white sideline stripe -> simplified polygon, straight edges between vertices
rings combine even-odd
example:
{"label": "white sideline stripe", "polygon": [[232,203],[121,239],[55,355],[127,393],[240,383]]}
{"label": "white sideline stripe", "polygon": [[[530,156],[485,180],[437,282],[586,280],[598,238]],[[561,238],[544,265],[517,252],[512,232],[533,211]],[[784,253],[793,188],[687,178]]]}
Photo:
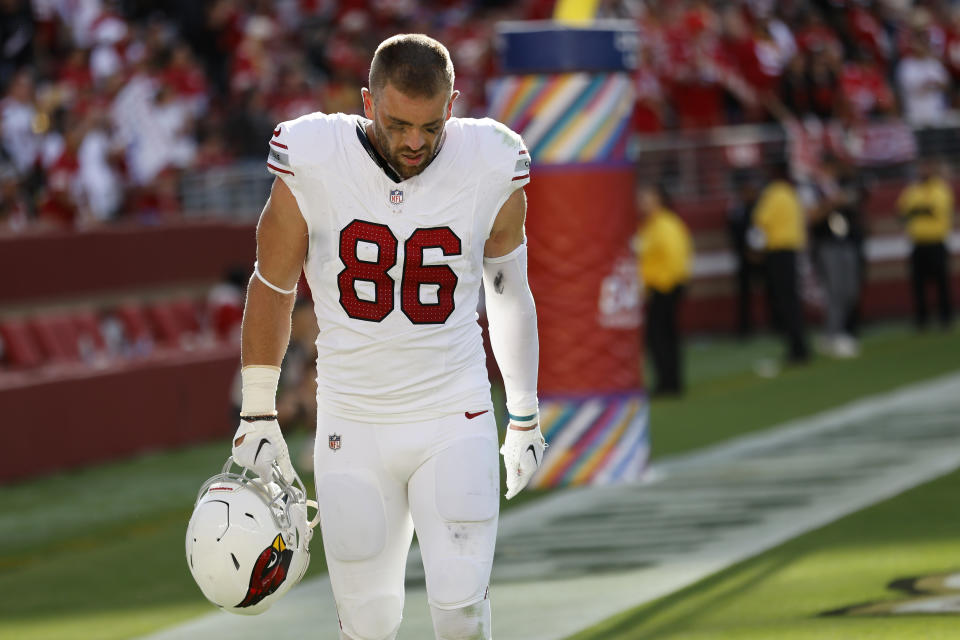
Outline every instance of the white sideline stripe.
{"label": "white sideline stripe", "polygon": [[[630,608],[664,596],[806,532],[960,468],[960,446],[943,446],[926,455],[922,452],[900,464],[818,495],[819,502],[779,510],[750,528],[749,535],[720,536],[691,552],[667,554],[668,561],[653,567],[563,579],[498,582],[498,576],[510,575],[510,566],[495,565],[492,588],[494,633],[496,640],[559,640]],[[652,466],[648,486],[589,487],[564,490],[503,515],[499,529],[500,543],[534,544],[549,519],[582,512],[619,496],[653,493],[671,478],[696,478],[697,474],[752,452],[874,419],[880,426],[893,418],[912,420],[908,411],[921,412],[923,407],[957,403],[960,398],[960,374],[956,373],[929,382],[904,387],[894,392],[865,398],[840,408],[788,423],[756,435],[742,437],[698,452],[670,458]],[[309,637],[334,639],[338,621],[328,579],[324,576],[299,585],[265,615],[247,618],[218,612],[153,635],[148,640],[186,640],[195,638],[234,640],[279,640]],[[407,589],[405,616],[399,635],[400,640],[420,640],[434,637],[423,587]],[[756,458],[749,463],[776,467],[776,460]],[[950,412],[948,421],[934,415],[931,423],[957,424]],[[703,492],[716,495],[715,488],[705,485]],[[875,442],[864,442],[864,450],[873,450]],[[600,531],[607,531],[603,522],[593,525]],[[832,451],[824,451],[822,458],[832,458]],[[806,454],[817,459],[816,450]]]}

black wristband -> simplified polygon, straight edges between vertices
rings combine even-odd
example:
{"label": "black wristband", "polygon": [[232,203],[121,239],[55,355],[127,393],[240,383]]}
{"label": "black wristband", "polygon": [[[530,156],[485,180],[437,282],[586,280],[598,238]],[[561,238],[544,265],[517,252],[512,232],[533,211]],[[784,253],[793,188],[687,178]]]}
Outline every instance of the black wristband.
{"label": "black wristband", "polygon": [[277,416],[274,414],[269,414],[265,415],[259,415],[245,416],[241,416],[241,420],[248,422],[267,421],[276,420]]}

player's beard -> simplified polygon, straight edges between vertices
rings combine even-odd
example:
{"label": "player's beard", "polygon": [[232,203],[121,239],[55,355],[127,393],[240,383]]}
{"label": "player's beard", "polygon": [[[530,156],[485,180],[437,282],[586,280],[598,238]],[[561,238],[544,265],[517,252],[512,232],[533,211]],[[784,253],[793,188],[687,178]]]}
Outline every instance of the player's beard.
{"label": "player's beard", "polygon": [[403,145],[395,149],[387,147],[390,138],[374,119],[373,126],[375,135],[380,148],[379,150],[391,167],[405,180],[420,174],[430,163],[436,154],[437,149],[443,137],[443,130],[436,137],[431,147],[425,146],[420,150],[424,153],[418,165],[410,166],[403,161],[403,154],[416,154],[413,150]]}

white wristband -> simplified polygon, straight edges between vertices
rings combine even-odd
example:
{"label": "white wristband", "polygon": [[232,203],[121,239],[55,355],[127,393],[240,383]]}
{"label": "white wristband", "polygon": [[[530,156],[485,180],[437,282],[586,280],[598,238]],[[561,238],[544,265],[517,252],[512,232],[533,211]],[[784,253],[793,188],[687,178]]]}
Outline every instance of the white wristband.
{"label": "white wristband", "polygon": [[276,414],[276,398],[281,368],[267,365],[252,365],[241,368],[242,393],[241,416]]}

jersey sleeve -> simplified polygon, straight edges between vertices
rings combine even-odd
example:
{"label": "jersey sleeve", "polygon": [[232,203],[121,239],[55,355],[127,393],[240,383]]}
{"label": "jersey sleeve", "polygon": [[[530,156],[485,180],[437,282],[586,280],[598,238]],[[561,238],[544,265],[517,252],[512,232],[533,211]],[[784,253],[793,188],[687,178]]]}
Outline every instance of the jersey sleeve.
{"label": "jersey sleeve", "polygon": [[291,159],[291,147],[290,123],[284,122],[276,126],[268,143],[267,169],[275,175],[285,180],[296,177],[294,163]]}
{"label": "jersey sleeve", "polygon": [[309,205],[310,199],[307,193],[308,178],[316,163],[308,152],[319,132],[316,122],[299,119],[280,123],[275,127],[268,142],[268,152],[266,163],[268,171],[282,180],[297,201],[298,207],[308,226],[312,229]]}
{"label": "jersey sleeve", "polygon": [[510,196],[517,190],[530,182],[530,173],[532,158],[521,136],[504,125],[491,119],[487,119],[490,129],[490,158],[493,165],[493,173],[495,177],[496,186],[500,193],[496,209],[497,212]]}
{"label": "jersey sleeve", "polygon": [[297,200],[301,213],[310,225],[312,216],[309,205],[318,197],[322,197],[322,191],[318,185],[322,182],[319,178],[325,174],[331,161],[332,151],[336,146],[337,126],[347,126],[346,122],[335,117],[317,112],[288,121],[282,122],[275,127],[267,143],[268,148],[266,162],[267,170],[282,180]]}

